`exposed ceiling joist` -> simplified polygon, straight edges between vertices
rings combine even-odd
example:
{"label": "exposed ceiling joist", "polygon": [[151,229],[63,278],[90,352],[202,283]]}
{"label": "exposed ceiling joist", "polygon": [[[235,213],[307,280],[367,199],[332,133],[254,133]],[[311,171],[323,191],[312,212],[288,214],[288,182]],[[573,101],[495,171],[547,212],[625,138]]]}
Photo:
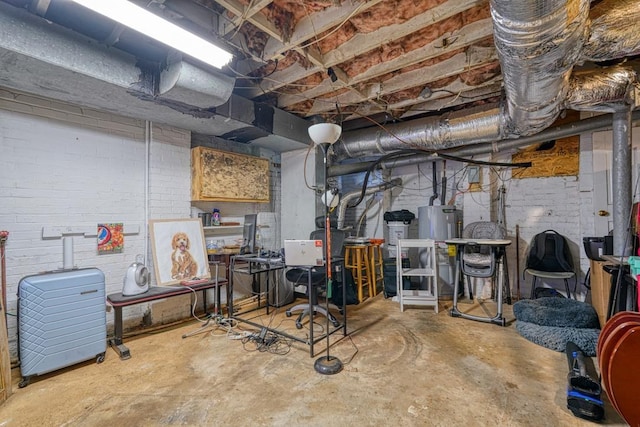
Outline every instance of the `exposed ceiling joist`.
{"label": "exposed ceiling joist", "polygon": [[[240,25],[246,20],[250,22],[258,28],[263,31],[271,37],[276,39],[282,41],[281,33],[273,23],[268,20],[266,16],[256,13],[249,18],[244,17],[245,7],[241,2],[233,0],[217,0],[215,1],[241,20]],[[232,20],[228,22],[224,22],[222,26],[221,31],[224,35],[238,28],[233,17]]]}

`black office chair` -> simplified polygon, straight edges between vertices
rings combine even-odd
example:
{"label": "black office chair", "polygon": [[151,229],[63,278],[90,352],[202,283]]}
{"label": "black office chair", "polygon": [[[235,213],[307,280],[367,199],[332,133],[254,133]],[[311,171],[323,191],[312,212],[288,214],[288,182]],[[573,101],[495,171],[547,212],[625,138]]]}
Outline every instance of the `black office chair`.
{"label": "black office chair", "polygon": [[[305,316],[310,314],[312,306],[314,314],[319,313],[327,317],[335,327],[340,326],[340,322],[325,307],[318,304],[318,295],[320,290],[326,288],[326,266],[305,268],[299,267],[292,268],[286,271],[285,277],[296,286],[301,285],[307,286],[307,293],[310,302],[293,306],[285,311],[286,316],[289,317],[296,311],[302,310],[295,322],[297,329],[302,329],[302,321]],[[345,231],[334,229],[330,229],[331,249],[331,258],[334,259],[342,257],[343,253],[344,240],[346,236]],[[325,248],[326,246],[324,229],[320,229],[313,231],[310,235],[310,239],[315,240],[322,240]],[[332,275],[336,274],[335,264],[332,262]],[[331,303],[331,308],[340,309]]]}
{"label": "black office chair", "polygon": [[[491,278],[495,277],[498,258],[495,247],[484,245],[465,245],[465,251],[462,255],[460,268],[467,280],[469,290],[470,298],[473,299],[472,287],[470,278]],[[468,224],[463,230],[462,235],[462,239],[505,239],[506,233],[505,228],[495,222],[481,221]]]}

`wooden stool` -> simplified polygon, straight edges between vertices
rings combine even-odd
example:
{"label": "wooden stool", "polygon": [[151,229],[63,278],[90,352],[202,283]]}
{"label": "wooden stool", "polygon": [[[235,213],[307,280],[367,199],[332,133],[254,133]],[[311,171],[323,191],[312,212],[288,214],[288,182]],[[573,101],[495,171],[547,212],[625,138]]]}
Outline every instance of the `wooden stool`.
{"label": "wooden stool", "polygon": [[358,295],[358,301],[361,302],[364,300],[364,287],[368,286],[368,297],[371,297],[375,295],[375,290],[374,283],[371,279],[371,268],[367,244],[354,244],[352,245],[345,245],[345,267],[351,269],[357,289]]}
{"label": "wooden stool", "polygon": [[[384,242],[384,239],[370,239],[368,251],[369,251],[371,276],[373,285],[374,295],[376,295],[379,289],[384,289],[384,276],[383,255],[381,246]],[[378,282],[382,283],[378,289]]]}

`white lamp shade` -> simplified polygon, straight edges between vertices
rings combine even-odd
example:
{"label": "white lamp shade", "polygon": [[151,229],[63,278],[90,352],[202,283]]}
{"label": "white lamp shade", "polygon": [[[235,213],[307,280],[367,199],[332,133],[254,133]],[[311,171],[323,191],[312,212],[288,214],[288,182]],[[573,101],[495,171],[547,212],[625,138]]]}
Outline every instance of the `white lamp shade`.
{"label": "white lamp shade", "polygon": [[312,125],[308,128],[308,132],[310,137],[315,144],[320,144],[327,143],[332,144],[336,142],[340,137],[342,129],[340,125],[329,123],[320,123]]}

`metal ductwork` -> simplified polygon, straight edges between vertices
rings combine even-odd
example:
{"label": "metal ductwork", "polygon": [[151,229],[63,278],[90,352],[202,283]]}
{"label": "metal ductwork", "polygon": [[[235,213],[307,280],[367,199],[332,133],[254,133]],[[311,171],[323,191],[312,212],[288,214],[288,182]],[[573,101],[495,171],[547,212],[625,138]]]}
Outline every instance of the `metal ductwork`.
{"label": "metal ductwork", "polygon": [[572,76],[565,104],[568,109],[587,111],[614,112],[637,105],[640,88],[636,71],[630,68],[616,66],[609,69],[576,73]]}
{"label": "metal ductwork", "polygon": [[134,118],[158,122],[204,134],[220,136],[242,143],[283,151],[308,147],[308,121],[283,111],[232,95],[235,79],[214,70],[203,70],[177,57],[163,70],[140,62],[133,56],[117,49],[110,48],[92,39],[46,20],[25,10],[0,2],[0,86],[37,95]]}
{"label": "metal ductwork", "polygon": [[[602,130],[611,130],[613,117],[610,113],[597,116],[575,122],[551,127],[537,134],[500,142],[500,148],[505,151],[514,150],[528,145],[576,135],[587,132]],[[444,160],[435,153],[418,154],[398,159],[381,162],[379,166],[384,169],[388,169]],[[328,176],[333,177],[364,172],[370,169],[375,161],[338,164],[330,166],[328,170]],[[472,156],[489,154],[495,151],[495,143],[484,143],[464,147],[455,150],[455,156]],[[640,109],[632,112],[632,121],[640,121]]]}
{"label": "metal ductwork", "polygon": [[636,0],[606,0],[594,6],[590,14],[590,34],[581,53],[581,60],[587,60],[596,62],[612,60],[640,54],[640,39],[638,35],[638,23],[640,19],[640,3]]}
{"label": "metal ductwork", "polygon": [[[337,219],[337,229],[343,229],[345,220],[346,210],[350,201],[362,195],[361,189],[356,191],[350,192],[342,196],[337,208],[338,212]],[[397,186],[402,184],[402,178],[395,178],[390,181],[381,184],[376,186],[368,187],[364,194],[365,196]]]}
{"label": "metal ductwork", "polygon": [[384,154],[403,148],[418,148],[427,151],[448,150],[466,145],[498,141],[536,134],[551,125],[564,107],[594,111],[613,111],[619,106],[634,104],[637,90],[637,78],[632,70],[617,68],[601,72],[581,73],[570,79],[573,66],[583,59],[609,60],[637,53],[640,45],[640,33],[634,29],[640,13],[640,6],[636,0],[608,0],[594,8],[592,23],[588,20],[589,0],[533,2],[526,0],[492,0],[491,5],[495,41],[503,70],[506,100],[502,107],[454,121],[447,115],[436,118],[427,118],[406,124],[386,125],[387,131],[367,129],[344,134],[341,142],[333,146],[337,161],[378,153]]}
{"label": "metal ductwork", "polygon": [[160,76],[158,96],[162,99],[170,100],[203,109],[209,109],[223,104],[228,101],[232,93],[235,81],[232,77],[220,74],[213,76],[210,72],[202,70],[190,64],[183,61],[179,61],[171,64],[165,69],[161,71]]}
{"label": "metal ductwork", "polygon": [[559,115],[566,92],[569,75],[578,58],[579,51],[587,34],[587,21],[589,10],[589,0],[557,0],[541,2],[532,2],[528,0],[491,0],[491,11],[494,28],[494,39],[501,64],[506,95],[507,125],[502,134],[508,137],[524,136],[539,132],[549,126]]}
{"label": "metal ductwork", "polygon": [[[631,68],[622,66],[614,66],[608,68],[579,72],[573,74],[569,83],[566,99],[563,105],[566,109],[600,112],[614,112],[631,109],[640,106],[640,84],[637,72]],[[499,140],[488,146],[482,143],[460,147],[464,144],[437,145],[432,145],[432,150],[427,150],[425,146],[421,147],[427,152],[423,155],[416,155],[406,158],[383,162],[380,166],[388,168],[411,165],[429,161],[439,161],[438,156],[427,151],[444,151],[452,148],[458,156],[467,156],[490,153],[495,150],[497,143],[504,150],[514,149],[535,143],[576,135],[580,133],[610,127],[611,116],[601,116],[593,118],[586,119],[579,122],[547,129],[539,133],[515,139]],[[372,162],[333,164],[329,169],[329,176],[337,176],[365,171],[371,166]],[[442,123],[445,118],[432,119],[432,123]],[[633,115],[637,119],[639,111]],[[404,145],[398,148],[408,148]]]}
{"label": "metal ductwork", "polygon": [[442,117],[417,119],[407,123],[394,124],[385,126],[385,130],[368,128],[343,134],[342,140],[334,144],[333,148],[338,160],[366,155],[385,154],[401,148],[415,148],[429,150],[435,150],[451,148],[467,143],[489,141],[500,139],[500,130],[503,126],[503,120],[505,116],[498,108],[487,111],[481,111],[472,115],[467,111],[464,118],[450,118],[448,114]]}

